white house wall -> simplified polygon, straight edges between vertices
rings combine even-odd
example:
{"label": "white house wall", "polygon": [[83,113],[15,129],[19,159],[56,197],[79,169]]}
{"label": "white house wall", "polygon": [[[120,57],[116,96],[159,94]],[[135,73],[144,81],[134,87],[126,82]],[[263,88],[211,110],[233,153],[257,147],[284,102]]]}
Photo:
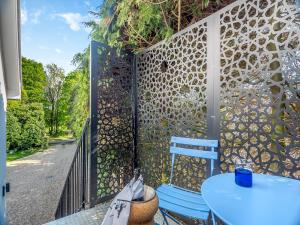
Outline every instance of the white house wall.
{"label": "white house wall", "polygon": [[6,136],[5,117],[6,97],[3,66],[2,62],[1,49],[0,50],[0,189],[0,225],[6,224],[5,223],[5,200],[3,196],[2,195],[2,189],[5,184],[6,164]]}

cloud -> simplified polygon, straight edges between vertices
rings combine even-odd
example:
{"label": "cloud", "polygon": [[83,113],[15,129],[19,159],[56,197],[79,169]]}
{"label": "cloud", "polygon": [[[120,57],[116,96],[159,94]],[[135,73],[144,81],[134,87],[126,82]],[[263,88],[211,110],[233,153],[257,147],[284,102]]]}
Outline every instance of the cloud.
{"label": "cloud", "polygon": [[84,3],[86,6],[90,6],[90,1],[84,1]]}
{"label": "cloud", "polygon": [[37,24],[39,23],[39,18],[42,14],[43,11],[41,10],[37,10],[33,13],[32,14],[32,21],[31,19],[32,23]]}
{"label": "cloud", "polygon": [[64,19],[67,24],[69,25],[70,29],[74,30],[75,31],[80,31],[81,29],[80,24],[81,26],[81,22],[84,20],[84,16],[83,18],[80,13],[70,13],[72,12],[68,13],[56,14],[58,16]]}
{"label": "cloud", "polygon": [[62,50],[61,50],[57,48],[56,47],[55,52],[59,54],[62,53]]}
{"label": "cloud", "polygon": [[28,20],[28,14],[26,9],[24,8],[22,9],[21,10],[21,24],[24,25]]}

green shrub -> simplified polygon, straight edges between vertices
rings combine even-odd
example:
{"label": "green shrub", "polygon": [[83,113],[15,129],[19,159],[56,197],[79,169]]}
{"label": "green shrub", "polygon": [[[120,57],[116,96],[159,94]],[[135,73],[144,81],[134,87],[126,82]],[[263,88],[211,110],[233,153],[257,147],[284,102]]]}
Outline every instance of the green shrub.
{"label": "green shrub", "polygon": [[19,123],[18,118],[13,115],[13,113],[7,113],[7,120],[6,124],[7,130],[7,134],[6,139],[7,137],[7,149],[15,149],[19,147],[21,142],[21,127]]}
{"label": "green shrub", "polygon": [[26,150],[34,148],[45,148],[47,145],[48,140],[47,140],[45,123],[43,105],[40,103],[10,103],[8,107],[7,118],[7,150]]}

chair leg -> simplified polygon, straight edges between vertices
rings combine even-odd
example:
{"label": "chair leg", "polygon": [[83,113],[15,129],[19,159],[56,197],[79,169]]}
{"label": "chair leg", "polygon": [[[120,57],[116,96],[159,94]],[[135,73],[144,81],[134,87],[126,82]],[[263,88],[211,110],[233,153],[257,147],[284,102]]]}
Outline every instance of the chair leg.
{"label": "chair leg", "polygon": [[163,214],[164,222],[166,222],[167,225],[169,225],[168,221],[167,220],[167,216],[169,218],[177,224],[179,225],[183,225],[181,223],[172,216],[165,212],[163,211],[165,210],[160,209],[162,216]]}
{"label": "chair leg", "polygon": [[215,218],[213,212],[211,212],[212,217],[213,225],[217,225],[216,220],[215,222]]}
{"label": "chair leg", "polygon": [[197,225],[209,225],[209,221],[207,220],[200,220],[201,222]]}
{"label": "chair leg", "polygon": [[164,221],[163,220],[163,225],[165,225],[165,223],[168,225],[170,224],[168,222],[166,216],[162,209],[160,209],[160,211],[163,217]]}

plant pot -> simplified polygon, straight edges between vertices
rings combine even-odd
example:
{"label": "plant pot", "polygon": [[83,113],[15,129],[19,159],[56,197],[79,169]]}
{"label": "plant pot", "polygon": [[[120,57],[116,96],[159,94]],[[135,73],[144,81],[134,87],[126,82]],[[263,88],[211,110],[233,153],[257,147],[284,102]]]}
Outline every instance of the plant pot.
{"label": "plant pot", "polygon": [[129,216],[128,225],[154,225],[154,216],[156,213],[158,209],[158,198],[156,193],[154,189],[146,185],[144,185],[144,201],[132,201],[131,204],[130,214]]}

